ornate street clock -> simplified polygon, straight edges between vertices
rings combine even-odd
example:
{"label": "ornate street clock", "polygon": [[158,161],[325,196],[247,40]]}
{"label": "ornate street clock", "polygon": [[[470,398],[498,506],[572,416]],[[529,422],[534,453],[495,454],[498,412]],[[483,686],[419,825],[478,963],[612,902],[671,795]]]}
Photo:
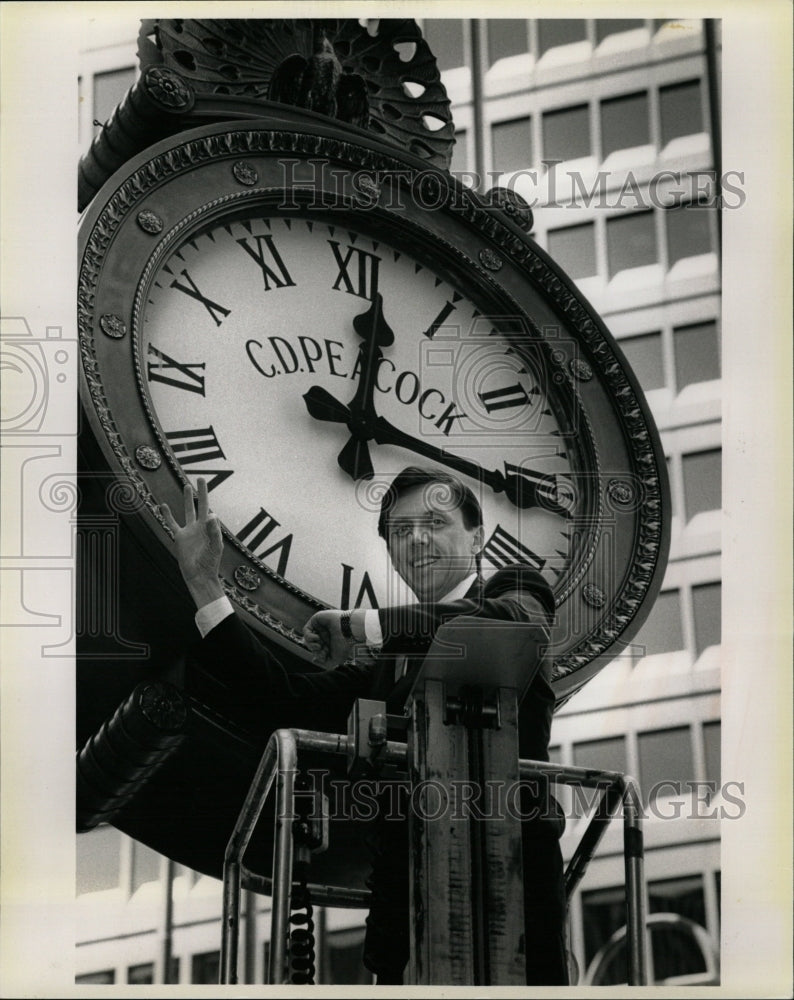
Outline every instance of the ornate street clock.
{"label": "ornate street clock", "polygon": [[[216,121],[167,137],[131,159],[100,189],[82,222],[78,317],[83,366],[83,405],[94,462],[123,477],[135,497],[128,527],[146,566],[164,567],[141,587],[162,588],[163,601],[180,600],[172,544],[158,505],[179,509],[182,487],[204,476],[224,529],[223,586],[240,614],[293,669],[314,669],[301,638],[301,626],[318,607],[383,606],[412,600],[396,578],[376,529],[381,496],[392,476],[409,463],[455,471],[482,501],[486,531],[483,572],[519,562],[537,567],[553,589],[557,610],[551,648],[557,697],[564,701],[631,640],[657,594],[667,557],[667,487],[663,454],[642,394],[611,336],[569,279],[524,231],[529,212],[503,191],[482,199],[428,158],[404,151],[370,131],[274,103],[263,118]],[[180,607],[172,623],[141,613],[152,632],[135,637],[157,647],[157,635],[184,629],[189,614]]]}

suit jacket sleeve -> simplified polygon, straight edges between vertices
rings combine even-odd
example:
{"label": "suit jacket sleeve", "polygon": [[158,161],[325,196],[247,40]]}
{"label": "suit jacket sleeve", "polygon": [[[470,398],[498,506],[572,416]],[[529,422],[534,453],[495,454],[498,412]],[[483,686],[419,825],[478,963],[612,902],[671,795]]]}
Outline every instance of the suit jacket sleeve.
{"label": "suit jacket sleeve", "polygon": [[263,645],[235,613],[227,617],[193,648],[193,656],[197,664],[245,698],[260,701],[263,715],[275,714],[279,726],[301,726],[305,728],[342,728],[355,698],[367,696],[371,685],[371,667],[346,663],[333,670],[287,669],[272,652]]}
{"label": "suit jacket sleeve", "polygon": [[393,653],[416,654],[426,651],[439,627],[445,622],[462,615],[535,624],[548,631],[554,615],[554,601],[549,586],[536,570],[525,566],[512,566],[499,571],[486,581],[480,597],[468,597],[451,602],[423,603],[380,609],[379,616],[384,638],[384,647]]}

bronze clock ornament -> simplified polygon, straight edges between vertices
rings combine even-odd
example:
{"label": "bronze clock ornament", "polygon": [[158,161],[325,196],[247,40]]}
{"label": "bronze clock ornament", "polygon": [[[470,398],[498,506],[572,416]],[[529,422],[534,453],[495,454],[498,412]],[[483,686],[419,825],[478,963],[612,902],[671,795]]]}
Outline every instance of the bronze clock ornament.
{"label": "bronze clock ornament", "polygon": [[518,225],[511,199],[482,199],[427,162],[388,146],[370,133],[279,107],[272,118],[209,124],[161,141],[119,169],[94,200],[81,225],[78,309],[85,414],[110,470],[126,475],[140,502],[135,529],[169,562],[171,541],[158,505],[178,505],[182,485],[204,475],[224,530],[223,584],[227,593],[251,626],[297,662],[308,659],[299,632],[312,611],[325,606],[374,606],[410,600],[398,587],[376,528],[380,496],[391,476],[408,463],[434,465],[457,472],[480,495],[486,520],[485,572],[516,561],[536,566],[553,588],[558,612],[552,643],[555,693],[565,700],[628,643],[647,614],[662,581],[668,545],[666,462],[641,392],[612,337],[569,279]]}

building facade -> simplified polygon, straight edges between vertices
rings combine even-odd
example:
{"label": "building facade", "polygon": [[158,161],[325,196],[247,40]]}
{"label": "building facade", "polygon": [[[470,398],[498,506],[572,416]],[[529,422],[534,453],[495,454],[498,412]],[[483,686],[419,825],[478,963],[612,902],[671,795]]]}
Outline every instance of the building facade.
{"label": "building facade", "polygon": [[[534,207],[534,238],[572,277],[616,338],[645,392],[667,455],[673,514],[669,565],[658,601],[634,643],[558,711],[552,733],[552,760],[634,774],[643,789],[654,981],[717,983],[720,927],[720,821],[742,813],[741,787],[722,782],[720,771],[721,440],[720,231],[716,199],[719,174],[719,24],[702,20],[444,20],[424,21],[423,31],[438,61],[452,105],[457,141],[451,170],[484,192],[494,185],[512,187]],[[78,837],[77,982],[216,982],[220,942],[221,884],[173,865],[108,826]],[[622,833],[618,820],[608,832],[570,906],[570,942],[581,982],[625,982],[619,936],[624,918]],[[82,53],[79,85],[81,142],[84,149],[136,77],[134,24],[126,35],[104,40]],[[364,913],[330,909],[316,914],[318,983],[369,983],[360,963]],[[263,982],[269,932],[269,899],[247,897],[245,961],[251,982]],[[569,817],[563,847],[570,858],[584,828],[586,805],[581,796],[562,795]],[[722,183],[725,203],[742,195],[726,175]],[[163,955],[172,956],[166,981]]]}

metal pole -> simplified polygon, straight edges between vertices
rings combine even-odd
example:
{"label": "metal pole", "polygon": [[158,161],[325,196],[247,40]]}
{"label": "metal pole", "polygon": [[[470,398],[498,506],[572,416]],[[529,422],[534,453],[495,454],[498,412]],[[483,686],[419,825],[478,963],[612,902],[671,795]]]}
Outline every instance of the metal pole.
{"label": "metal pole", "polygon": [[279,763],[276,796],[275,838],[273,872],[273,885],[270,966],[268,977],[270,983],[282,983],[285,977],[292,880],[293,850],[292,826],[294,818],[294,784],[297,765],[297,741],[294,733],[289,730],[280,730],[275,733]]}
{"label": "metal pole", "polygon": [[709,109],[709,118],[716,184],[717,203],[718,255],[721,259],[722,229],[722,146],[720,110],[719,75],[717,61],[715,20],[711,19],[704,19],[705,47]]}
{"label": "metal pole", "polygon": [[605,789],[600,799],[595,813],[591,819],[565,871],[565,886],[566,898],[570,899],[583,878],[601,840],[621,801],[621,786],[612,784]]}
{"label": "metal pole", "polygon": [[273,780],[278,759],[275,738],[271,737],[263,754],[254,779],[250,787],[233,832],[227,845],[224,860],[223,891],[223,920],[220,969],[220,984],[233,984],[237,982],[237,966],[239,931],[241,879],[241,860]]}
{"label": "metal pole", "polygon": [[175,864],[172,859],[167,858],[165,864],[165,881],[164,890],[165,896],[162,959],[163,964],[162,979],[163,984],[169,984],[171,980],[172,952],[173,944],[173,882],[175,870]]}
{"label": "metal pole", "polygon": [[244,975],[244,984],[254,984],[256,980],[256,965],[257,957],[256,953],[257,939],[257,896],[252,890],[245,890],[245,926]]}
{"label": "metal pole", "polygon": [[624,780],[623,797],[624,839],[624,857],[626,889],[628,965],[628,985],[647,985],[648,980],[646,936],[646,898],[644,878],[644,856],[641,801],[638,785],[633,778],[626,776]]}
{"label": "metal pole", "polygon": [[472,104],[474,143],[474,166],[477,179],[476,184],[476,190],[482,192],[486,190],[485,177],[485,146],[483,116],[483,106],[482,27],[481,21],[473,18],[470,22]]}

